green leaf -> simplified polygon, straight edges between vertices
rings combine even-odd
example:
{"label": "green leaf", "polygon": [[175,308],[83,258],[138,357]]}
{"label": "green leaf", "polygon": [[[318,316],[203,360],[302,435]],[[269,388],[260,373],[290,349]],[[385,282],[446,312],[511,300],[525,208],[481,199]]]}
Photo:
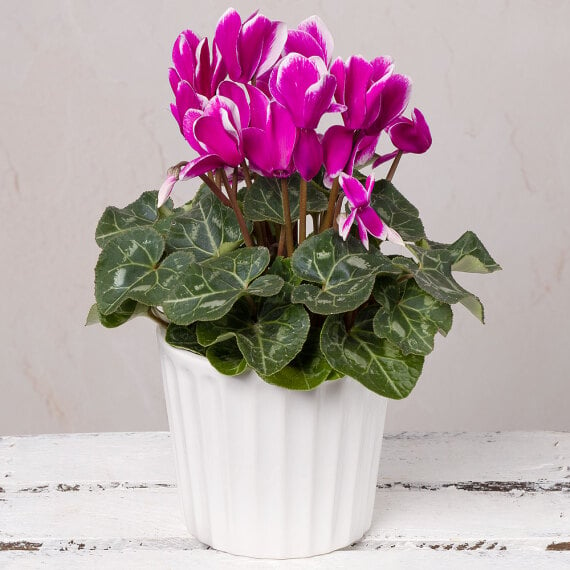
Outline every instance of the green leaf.
{"label": "green leaf", "polygon": [[272,375],[263,378],[266,382],[289,389],[296,390],[312,390],[326,380],[327,380],[332,371],[330,366],[321,351],[320,346],[320,331],[315,328],[311,328],[306,341],[300,353],[287,365],[278,372]]}
{"label": "green leaf", "polygon": [[284,284],[284,280],[277,275],[263,275],[255,280],[249,287],[248,290],[249,294],[262,297],[271,297],[278,294],[281,290]]}
{"label": "green leaf", "polygon": [[446,335],[451,327],[453,314],[449,305],[438,301],[424,291],[412,280],[408,280],[396,287],[394,296],[394,287],[390,285],[385,289],[378,290],[375,286],[375,298],[381,305],[374,318],[373,325],[374,331],[377,336],[387,339],[399,347],[403,354],[412,354],[427,355],[433,350],[435,334],[440,330]]}
{"label": "green leaf", "polygon": [[95,270],[95,295],[99,311],[105,315],[115,312],[124,301],[130,298],[147,304],[147,292],[157,285],[158,278],[156,270],[164,249],[164,239],[153,228],[136,228],[126,231],[117,237],[107,242],[100,255]]}
{"label": "green leaf", "polygon": [[425,357],[417,355],[404,355],[395,345],[384,339],[379,339],[373,329],[373,320],[378,307],[370,306],[359,313],[351,330],[347,332],[342,314],[327,317],[321,333],[321,349],[332,368],[355,379],[374,392],[382,396],[395,399],[401,399],[409,395],[420,375]]}
{"label": "green leaf", "polygon": [[396,230],[405,241],[416,241],[426,236],[417,208],[410,203],[391,183],[385,180],[379,180],[374,186],[371,204],[373,208],[377,211],[384,222],[390,227]]}
{"label": "green leaf", "polygon": [[115,328],[138,316],[146,315],[149,307],[130,299],[128,299],[120,305],[116,311],[108,315],[101,314],[96,304],[93,304],[88,314],[85,325],[100,324],[107,328]]}
{"label": "green leaf", "polygon": [[[259,176],[246,192],[244,203],[244,214],[247,219],[255,221],[270,221],[280,224],[284,224],[280,179],[274,178],[269,179]],[[326,210],[328,205],[328,198],[316,183],[309,182],[307,186],[307,212],[318,212]],[[297,174],[289,180],[288,187],[291,215],[292,221],[298,220],[299,215],[300,178]]]}
{"label": "green leaf", "polygon": [[167,328],[165,338],[166,342],[176,348],[187,350],[203,356],[206,356],[206,351],[198,342],[196,338],[196,323],[188,326],[182,326],[170,323]]}
{"label": "green leaf", "polygon": [[460,302],[482,322],[484,322],[484,309],[479,299],[456,282],[451,272],[452,258],[451,253],[443,249],[427,250],[410,244],[409,249],[418,257],[419,266],[408,258],[396,258],[391,260],[396,264],[407,268],[413,276],[419,287],[440,301],[450,304]]}
{"label": "green leaf", "polygon": [[[102,248],[112,239],[120,235],[126,231],[138,227],[152,227],[155,223],[159,221],[159,212],[157,208],[158,191],[146,191],[138,199],[124,208],[111,207],[107,207],[104,212],[98,223],[95,236],[97,244]],[[170,199],[165,206],[171,208],[173,205]]]}
{"label": "green leaf", "polygon": [[223,342],[217,343],[209,347],[206,351],[206,356],[213,367],[221,373],[230,376],[238,375],[245,371],[248,366],[239,349],[235,338]]}
{"label": "green leaf", "polygon": [[346,242],[331,229],[320,234],[310,237],[299,246],[292,257],[292,269],[299,278],[320,285],[302,284],[294,288],[292,295],[292,303],[304,303],[312,312],[319,314],[328,314],[343,313],[357,308],[369,298],[374,284],[375,274],[378,268],[377,264],[372,262],[372,255],[364,252],[363,246],[357,239],[350,237]]}
{"label": "green leaf", "polygon": [[98,308],[103,315],[108,315],[118,310],[120,305],[128,299],[135,300],[147,305],[159,306],[176,284],[182,271],[186,269],[192,261],[191,256],[185,251],[176,252],[168,256],[159,264],[164,248],[164,239],[152,227],[130,229],[107,243],[101,252],[95,271],[95,291]]}
{"label": "green leaf", "polygon": [[239,301],[231,311],[218,321],[197,323],[197,338],[202,345],[210,345],[225,341],[233,336],[237,338],[237,344],[247,363],[263,377],[273,375],[291,362],[296,355],[300,352],[307,337],[310,326],[309,316],[301,305],[293,305],[273,307],[266,311],[263,306],[257,318],[253,319],[248,306],[244,301]]}
{"label": "green leaf", "polygon": [[496,263],[476,234],[471,231],[467,231],[461,237],[451,244],[445,244],[434,242],[429,242],[429,249],[444,249],[451,254],[451,269],[455,271],[478,273],[490,273],[501,269],[500,265]]}
{"label": "green leaf", "polygon": [[236,250],[221,257],[213,258],[200,264],[194,264],[181,274],[177,286],[162,303],[167,317],[173,322],[184,325],[200,320],[211,321],[218,319],[227,313],[239,298],[250,293],[249,288],[251,284],[254,292],[259,295],[264,289],[275,295],[276,282],[263,280],[258,287],[253,280],[266,269],[270,258],[268,249],[261,247],[249,247]]}
{"label": "green leaf", "polygon": [[237,248],[243,240],[236,216],[232,209],[223,205],[207,186],[202,186],[197,193],[192,203],[190,210],[174,217],[166,239],[166,247],[168,251],[177,250],[184,250],[192,254],[192,262],[199,262],[222,255]]}

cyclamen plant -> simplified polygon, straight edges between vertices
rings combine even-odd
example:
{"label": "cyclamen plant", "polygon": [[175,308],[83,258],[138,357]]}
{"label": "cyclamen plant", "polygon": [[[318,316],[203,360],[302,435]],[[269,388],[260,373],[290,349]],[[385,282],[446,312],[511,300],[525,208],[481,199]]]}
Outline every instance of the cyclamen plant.
{"label": "cyclamen plant", "polygon": [[[411,79],[395,72],[393,59],[383,56],[369,61],[359,55],[332,61],[333,37],[320,19],[314,15],[292,30],[255,12],[245,21],[231,8],[219,20],[212,43],[187,29],[175,41],[169,78],[176,102],[170,107],[180,131],[197,156],[172,168],[159,191],[147,192],[125,208],[107,207],[96,229],[96,241],[102,249],[95,271],[95,304],[88,319],[113,328],[142,313],[166,325],[166,342],[204,356],[222,373],[233,376],[252,368],[265,381],[290,389],[311,390],[323,382],[349,375],[377,394],[396,399],[409,395],[420,375],[425,357],[433,350],[435,333],[447,334],[452,324],[451,304],[461,303],[483,322],[482,302],[455,281],[452,271],[488,273],[500,269],[475,234],[467,231],[451,245],[428,240],[417,209],[390,183],[403,154],[427,152],[432,142],[429,126],[419,109],[404,117],[411,90]],[[177,182],[199,177],[203,183],[193,200],[175,208],[170,196]],[[368,166],[374,169],[392,160],[387,176],[376,183],[374,175],[364,176],[359,169]],[[375,148],[385,132],[396,149],[380,156]],[[386,239],[402,246],[400,255],[384,255],[380,248]],[[324,132],[319,132],[320,119],[328,113],[338,120]]]}

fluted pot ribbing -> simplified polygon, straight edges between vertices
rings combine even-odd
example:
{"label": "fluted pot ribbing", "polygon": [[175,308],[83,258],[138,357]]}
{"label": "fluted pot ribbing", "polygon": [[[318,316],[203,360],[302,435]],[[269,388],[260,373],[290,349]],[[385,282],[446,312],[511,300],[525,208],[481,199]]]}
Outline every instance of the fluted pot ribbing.
{"label": "fluted pot ribbing", "polygon": [[224,376],[216,371],[204,357],[172,347],[165,342],[163,329],[158,332],[168,414],[175,452],[178,485],[187,526],[193,536],[216,549],[239,555],[266,558],[290,558],[311,556],[336,550],[359,540],[371,525],[387,400],[371,392],[350,378],[326,382],[309,392],[287,390],[266,383],[251,371],[235,377]]}

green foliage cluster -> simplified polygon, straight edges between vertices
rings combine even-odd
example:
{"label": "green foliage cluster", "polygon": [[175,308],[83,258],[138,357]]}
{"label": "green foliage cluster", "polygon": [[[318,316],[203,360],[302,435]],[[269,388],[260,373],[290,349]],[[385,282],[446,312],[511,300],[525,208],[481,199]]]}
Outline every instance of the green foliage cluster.
{"label": "green foliage cluster", "polygon": [[[315,233],[296,246],[293,255],[286,258],[277,243],[285,222],[282,192],[276,180],[259,177],[238,195],[239,206],[249,230],[265,237],[246,247],[235,210],[223,204],[205,184],[190,203],[175,209],[171,201],[157,209],[157,192],[147,192],[125,208],[108,207],[98,223],[95,240],[102,249],[95,270],[95,304],[89,313],[88,322],[99,322],[107,327],[118,327],[137,315],[162,316],[167,322],[166,339],[171,345],[203,355],[219,372],[234,376],[250,368],[267,382],[290,389],[309,390],[324,382],[348,375],[382,396],[397,399],[405,398],[416,385],[426,356],[433,350],[435,334],[447,335],[452,325],[452,304],[461,303],[483,322],[483,307],[479,299],[459,285],[452,274],[456,271],[489,273],[500,269],[475,234],[468,231],[450,245],[428,240],[417,210],[391,183],[383,179],[375,184],[372,203],[384,221],[408,242],[408,255],[383,255],[379,241],[372,239],[370,252],[352,235],[345,242],[332,227]],[[330,193],[313,180],[308,186],[303,210],[313,216],[316,228],[326,212]],[[300,181],[293,177],[288,183],[291,224],[299,218]]]}

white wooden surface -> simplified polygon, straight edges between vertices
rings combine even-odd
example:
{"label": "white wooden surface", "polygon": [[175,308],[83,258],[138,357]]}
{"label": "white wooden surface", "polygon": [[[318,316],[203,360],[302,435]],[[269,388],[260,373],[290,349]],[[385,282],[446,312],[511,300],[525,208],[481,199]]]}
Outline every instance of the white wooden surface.
{"label": "white wooden surface", "polygon": [[570,568],[570,433],[535,432],[479,434],[402,434],[385,437],[373,524],[363,541],[339,552],[306,560],[284,561],[249,560],[210,550],[186,534],[177,498],[169,436],[165,433],[85,434],[0,438],[0,568],[124,568],[275,569],[474,568]]}

